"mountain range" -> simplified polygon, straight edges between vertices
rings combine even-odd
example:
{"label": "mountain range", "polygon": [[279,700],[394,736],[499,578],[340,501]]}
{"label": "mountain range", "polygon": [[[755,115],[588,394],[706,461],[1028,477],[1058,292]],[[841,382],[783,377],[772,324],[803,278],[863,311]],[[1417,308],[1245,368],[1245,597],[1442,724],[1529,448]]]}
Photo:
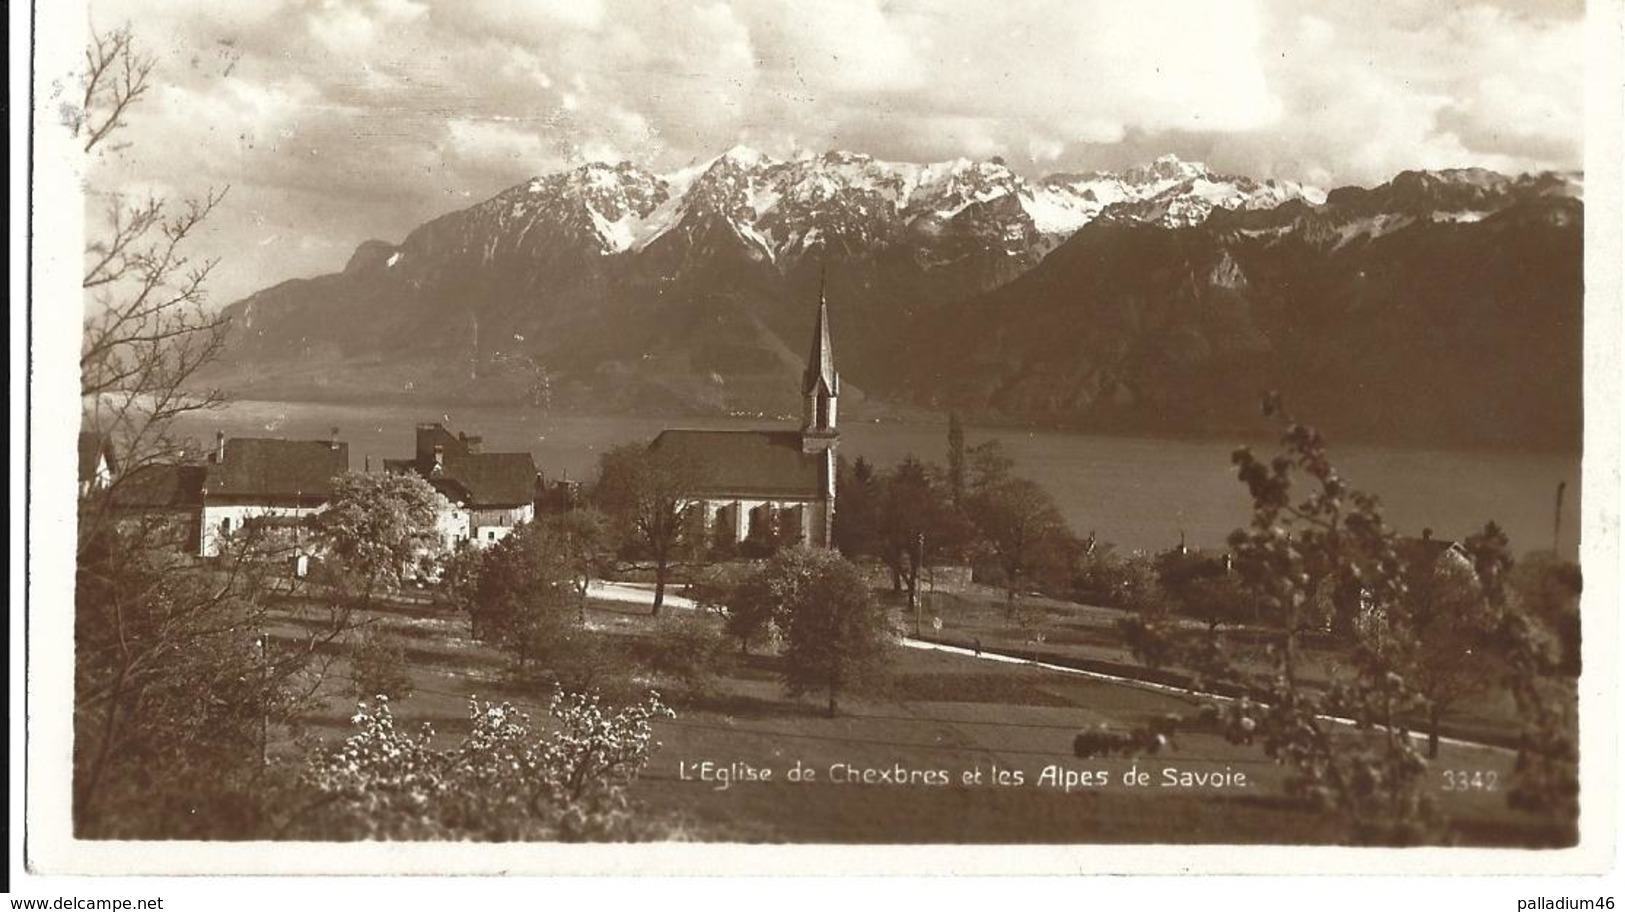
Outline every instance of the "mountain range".
{"label": "mountain range", "polygon": [[629,164],[592,164],[530,180],[412,230],[401,243],[362,242],[341,273],[280,283],[229,306],[233,341],[216,379],[236,395],[266,398],[512,402],[600,412],[792,415],[803,350],[820,286],[829,302],[848,415],[897,407],[957,408],[972,418],[1124,432],[1224,433],[1252,422],[1261,388],[1280,389],[1301,414],[1362,439],[1577,448],[1580,428],[1581,182],[1577,175],[1504,176],[1477,169],[1403,173],[1375,188],[1320,188],[1223,174],[1170,156],[1131,170],[1023,178],[1000,160],[900,164],[842,151],[781,161],[739,146],[710,161],[662,175]]}

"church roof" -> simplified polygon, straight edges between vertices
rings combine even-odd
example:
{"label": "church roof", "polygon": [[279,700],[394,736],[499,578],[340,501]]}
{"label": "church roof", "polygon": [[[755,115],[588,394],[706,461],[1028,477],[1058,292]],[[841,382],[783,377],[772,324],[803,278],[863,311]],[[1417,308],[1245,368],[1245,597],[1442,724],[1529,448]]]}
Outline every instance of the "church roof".
{"label": "church roof", "polygon": [[706,497],[791,497],[817,499],[823,495],[823,452],[803,453],[801,433],[793,431],[665,430],[655,439],[651,447],[675,454],[705,469],[705,478],[692,493]]}

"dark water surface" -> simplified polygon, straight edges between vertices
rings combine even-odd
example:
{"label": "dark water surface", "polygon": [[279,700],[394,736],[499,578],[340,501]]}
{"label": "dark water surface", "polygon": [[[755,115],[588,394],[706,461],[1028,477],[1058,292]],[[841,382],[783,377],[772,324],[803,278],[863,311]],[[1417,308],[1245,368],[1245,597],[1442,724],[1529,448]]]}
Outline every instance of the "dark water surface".
{"label": "dark water surface", "polygon": [[[968,427],[970,445],[996,436],[1015,460],[1018,471],[1048,488],[1079,535],[1094,533],[1123,550],[1158,550],[1177,543],[1182,530],[1191,547],[1213,547],[1249,518],[1249,500],[1230,463],[1230,452],[1243,441],[1166,440]],[[547,477],[589,478],[600,453],[619,443],[649,439],[666,427],[744,429],[776,426],[771,421],[718,418],[673,419],[560,415],[518,407],[454,407],[272,402],[248,400],[190,420],[183,430],[207,446],[218,429],[232,436],[325,438],[334,426],[348,443],[352,468],[412,454],[416,423],[441,420],[453,431],[482,435],[489,451],[529,450]],[[1580,469],[1579,455],[1338,445],[1333,440],[1332,457],[1351,484],[1381,496],[1388,522],[1402,533],[1413,535],[1430,526],[1439,537],[1463,538],[1492,518],[1507,530],[1516,553],[1553,547],[1555,487],[1566,481],[1560,549],[1569,556],[1577,555]],[[841,453],[888,466],[911,452],[932,462],[946,462],[946,424],[852,422],[842,428]],[[1268,441],[1253,442],[1255,453],[1272,452]]]}

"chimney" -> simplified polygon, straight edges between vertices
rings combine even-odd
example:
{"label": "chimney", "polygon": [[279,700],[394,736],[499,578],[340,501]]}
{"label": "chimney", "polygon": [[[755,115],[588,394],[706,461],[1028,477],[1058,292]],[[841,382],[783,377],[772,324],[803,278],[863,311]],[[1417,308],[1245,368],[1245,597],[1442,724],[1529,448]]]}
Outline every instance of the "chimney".
{"label": "chimney", "polygon": [[339,443],[337,439],[339,433],[339,429],[336,425],[330,428],[329,445],[330,450],[335,451],[339,450]]}
{"label": "chimney", "polygon": [[217,431],[216,440],[216,448],[213,461],[217,464],[222,464],[224,460],[226,436],[223,431]]}
{"label": "chimney", "polygon": [[1429,527],[1427,527],[1422,530],[1422,541],[1430,541],[1433,536],[1433,530]]}
{"label": "chimney", "polygon": [[364,457],[364,472],[370,475],[371,469],[370,454],[366,454]]}

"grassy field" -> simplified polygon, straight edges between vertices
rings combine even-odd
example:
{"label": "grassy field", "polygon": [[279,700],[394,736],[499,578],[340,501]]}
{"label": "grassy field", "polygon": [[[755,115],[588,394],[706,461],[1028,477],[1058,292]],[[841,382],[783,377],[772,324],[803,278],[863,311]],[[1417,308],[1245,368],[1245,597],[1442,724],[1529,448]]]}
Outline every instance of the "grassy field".
{"label": "grassy field", "polygon": [[[1323,843],[1343,838],[1333,819],[1295,805],[1282,797],[1283,772],[1255,747],[1231,745],[1214,733],[1184,733],[1157,757],[1081,760],[1071,754],[1074,734],[1100,724],[1123,729],[1169,712],[1190,713],[1195,700],[1142,687],[925,649],[899,647],[888,681],[842,697],[840,716],[825,717],[821,695],[798,700],[785,696],[776,656],[729,654],[712,685],[700,692],[632,670],[619,683],[627,695],[658,686],[678,715],[656,727],[662,746],[633,789],[634,797],[688,838],[753,842],[928,843]],[[429,722],[447,743],[466,730],[467,698],[513,701],[544,722],[547,693],[510,683],[504,655],[469,639],[466,619],[425,605],[398,604],[365,619],[402,639],[415,693],[392,704],[399,724]],[[1507,809],[1504,795],[1514,755],[1495,748],[1448,745],[1434,767],[1441,802],[1454,823],[1450,840],[1463,844],[1538,845],[1563,841],[1560,830]],[[347,735],[355,700],[340,652],[323,687],[324,707],[306,719],[314,734],[332,740]],[[595,602],[588,622],[612,641],[648,648],[652,621],[637,604]],[[1443,770],[1493,772],[1495,790],[1446,794]],[[990,649],[1002,641],[989,634],[982,645]]]}
{"label": "grassy field", "polygon": [[[925,593],[919,613],[919,634],[923,639],[969,648],[979,644],[985,650],[1012,653],[1062,665],[1077,665],[1111,673],[1147,675],[1125,644],[1117,625],[1129,612],[1030,595],[1019,597],[1012,612],[1001,589],[973,585],[969,591]],[[1440,731],[1444,736],[1508,746],[1515,745],[1518,729],[1513,702],[1509,694],[1499,689],[1471,702],[1451,707],[1444,715]],[[1325,681],[1341,673],[1339,652],[1307,638],[1300,644],[1299,673],[1307,682]],[[1271,667],[1258,631],[1226,627],[1220,630],[1240,663],[1262,669]],[[1185,618],[1180,622],[1192,639],[1206,636],[1206,626]],[[1169,680],[1184,679],[1188,673],[1170,668]],[[911,635],[916,631],[915,618],[909,615],[904,626]],[[937,630],[933,619],[942,622]]]}

